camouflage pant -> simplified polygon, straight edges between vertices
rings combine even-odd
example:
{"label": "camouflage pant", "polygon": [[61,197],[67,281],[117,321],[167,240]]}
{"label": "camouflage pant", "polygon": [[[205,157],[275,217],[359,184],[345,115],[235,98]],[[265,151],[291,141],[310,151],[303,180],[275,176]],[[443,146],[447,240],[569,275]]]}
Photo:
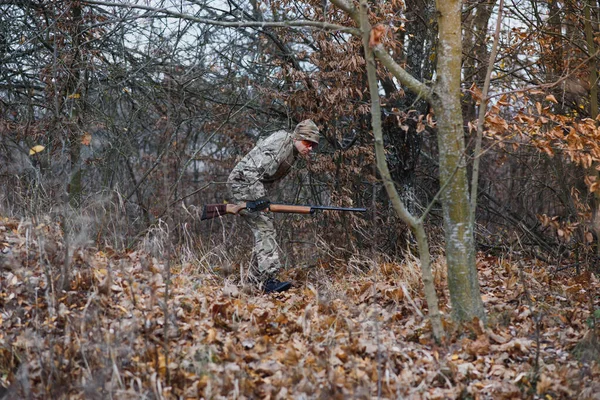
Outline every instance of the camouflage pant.
{"label": "camouflage pant", "polygon": [[[265,212],[256,212],[252,213],[246,212],[241,215],[254,233],[254,247],[253,252],[257,262],[256,270],[251,271],[257,280],[262,280],[277,273],[281,265],[272,214]],[[232,197],[235,202],[242,202],[257,198],[248,192],[249,186],[242,183],[238,184],[230,184],[230,190]]]}

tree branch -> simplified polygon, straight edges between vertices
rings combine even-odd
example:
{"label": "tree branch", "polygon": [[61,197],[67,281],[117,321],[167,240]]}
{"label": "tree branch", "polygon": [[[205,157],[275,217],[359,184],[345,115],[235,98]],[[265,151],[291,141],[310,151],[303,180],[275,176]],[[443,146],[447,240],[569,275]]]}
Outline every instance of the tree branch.
{"label": "tree branch", "polygon": [[477,198],[479,171],[483,133],[490,83],[496,57],[500,33],[502,19],[503,5],[503,0],[499,0],[498,13],[496,24],[496,30],[494,36],[491,53],[489,57],[488,66],[486,73],[478,115],[477,126],[477,133],[475,147],[473,155],[474,158],[473,165],[471,187],[471,196],[470,200],[471,206],[471,225],[475,227],[475,217],[477,205]]}
{"label": "tree branch", "polygon": [[255,27],[261,28],[270,27],[306,27],[318,29],[331,30],[350,33],[354,35],[360,35],[360,32],[355,28],[324,22],[305,20],[283,21],[279,22],[269,21],[248,21],[244,20],[234,21],[223,21],[199,17],[166,9],[143,5],[127,3],[119,3],[97,0],[86,0],[81,3],[89,5],[96,5],[114,7],[128,9],[137,9],[151,12],[175,18],[183,19],[204,24],[234,28]]}
{"label": "tree branch", "polygon": [[411,229],[417,239],[424,287],[433,334],[436,341],[441,342],[445,335],[441,319],[431,266],[429,247],[426,233],[422,222],[416,218],[407,210],[400,197],[391,178],[386,159],[381,123],[381,109],[378,88],[378,80],[374,55],[369,43],[371,28],[368,18],[368,7],[367,0],[360,0],[360,11],[359,18],[362,34],[362,38],[371,104],[371,123],[375,140],[376,163],[386,190],[395,212]]}
{"label": "tree branch", "polygon": [[[431,99],[432,89],[428,86],[416,79],[396,62],[388,53],[383,46],[379,45],[373,48],[372,50],[374,54],[379,60],[401,83],[418,96],[431,103]],[[332,3],[350,15],[351,18],[360,26],[360,14],[353,4],[345,0],[331,0]]]}

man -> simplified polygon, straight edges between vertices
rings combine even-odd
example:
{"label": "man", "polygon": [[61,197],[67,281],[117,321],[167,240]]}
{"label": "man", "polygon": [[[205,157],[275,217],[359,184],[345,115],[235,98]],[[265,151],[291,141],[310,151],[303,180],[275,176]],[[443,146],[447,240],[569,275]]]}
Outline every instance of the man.
{"label": "man", "polygon": [[[231,195],[234,202],[254,201],[266,197],[268,188],[288,174],[299,155],[306,156],[319,144],[319,133],[318,128],[312,120],[304,120],[297,125],[292,133],[282,130],[275,132],[257,144],[234,168],[228,177],[228,184]],[[258,281],[262,289],[265,293],[286,291],[291,288],[291,282],[281,282],[276,278],[281,265],[272,214],[268,212],[250,212],[244,211],[240,213],[251,228],[255,239],[253,251],[256,257],[257,265],[251,269],[251,276]]]}

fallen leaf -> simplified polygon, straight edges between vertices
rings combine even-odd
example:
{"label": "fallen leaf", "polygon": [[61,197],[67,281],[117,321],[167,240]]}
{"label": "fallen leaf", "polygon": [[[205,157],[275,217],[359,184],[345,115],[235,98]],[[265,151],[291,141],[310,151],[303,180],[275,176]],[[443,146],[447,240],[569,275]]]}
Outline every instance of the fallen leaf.
{"label": "fallen leaf", "polygon": [[33,155],[37,153],[39,153],[45,149],[45,147],[41,145],[36,145],[31,148],[29,152],[29,155]]}
{"label": "fallen leaf", "polygon": [[81,139],[81,144],[85,146],[89,146],[91,144],[92,134],[85,132]]}

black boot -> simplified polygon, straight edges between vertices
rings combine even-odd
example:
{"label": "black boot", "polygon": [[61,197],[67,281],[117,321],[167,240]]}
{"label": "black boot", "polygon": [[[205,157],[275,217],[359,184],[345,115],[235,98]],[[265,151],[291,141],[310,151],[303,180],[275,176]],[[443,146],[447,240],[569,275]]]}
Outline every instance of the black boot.
{"label": "black boot", "polygon": [[266,293],[279,292],[283,292],[289,290],[292,286],[293,285],[289,282],[282,282],[276,279],[272,278],[271,278],[264,281],[262,287],[264,292]]}

